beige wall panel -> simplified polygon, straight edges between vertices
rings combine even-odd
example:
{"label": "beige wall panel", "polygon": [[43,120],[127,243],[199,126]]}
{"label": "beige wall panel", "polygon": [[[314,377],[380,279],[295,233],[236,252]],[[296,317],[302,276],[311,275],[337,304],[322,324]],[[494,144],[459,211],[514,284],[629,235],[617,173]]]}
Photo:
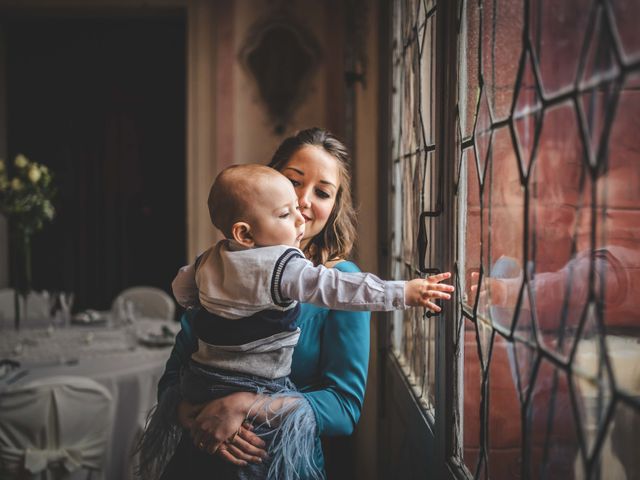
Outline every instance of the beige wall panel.
{"label": "beige wall panel", "polygon": [[216,172],[215,143],[215,89],[216,85],[215,66],[215,15],[213,2],[205,0],[190,0],[188,5],[187,26],[187,44],[188,48],[187,63],[187,189],[187,259],[192,259],[203,250],[210,246],[215,237],[215,232],[210,222],[206,203],[211,182]]}
{"label": "beige wall panel", "polygon": [[[378,65],[377,2],[370,2],[367,24],[366,56],[367,60],[366,87],[358,82],[356,93],[356,119],[355,140],[356,148],[355,169],[357,176],[354,180],[358,195],[359,213],[358,236],[358,264],[363,271],[377,272],[379,251],[378,234],[379,195],[377,190],[378,180]],[[378,342],[377,329],[378,315],[372,313],[369,372],[367,387],[362,415],[355,434],[356,452],[355,467],[357,480],[377,480],[377,475],[378,387]]]}
{"label": "beige wall panel", "polygon": [[235,111],[234,116],[234,163],[265,163],[269,161],[273,153],[282,140],[293,131],[311,126],[325,126],[326,98],[326,34],[323,27],[325,11],[323,3],[309,0],[285,3],[288,8],[287,12],[303,27],[309,30],[315,37],[321,48],[323,57],[311,80],[309,90],[304,102],[295,112],[283,135],[276,134],[263,103],[260,99],[256,83],[238,60],[238,55],[251,28],[256,22],[262,20],[270,13],[273,2],[249,0],[239,0],[236,4],[236,12],[234,30],[235,39],[234,86]]}

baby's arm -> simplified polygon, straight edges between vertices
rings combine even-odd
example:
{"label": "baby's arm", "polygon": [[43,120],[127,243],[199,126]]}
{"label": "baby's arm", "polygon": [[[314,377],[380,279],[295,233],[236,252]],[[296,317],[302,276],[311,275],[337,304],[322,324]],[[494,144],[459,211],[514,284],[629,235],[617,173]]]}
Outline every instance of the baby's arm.
{"label": "baby's arm", "polygon": [[438,283],[450,276],[449,272],[424,279],[416,279],[409,281],[384,281],[371,273],[349,272],[342,272],[336,269],[329,269],[322,266],[315,266],[306,259],[292,258],[285,266],[279,287],[282,297],[340,310],[361,311],[386,311],[403,309],[414,306],[421,306],[437,311],[441,309],[432,301],[437,298],[449,299],[450,295],[446,293],[454,290],[453,286]]}
{"label": "baby's arm", "polygon": [[172,288],[173,294],[176,300],[183,308],[187,309],[199,305],[199,299],[195,276],[195,267],[193,263],[180,268],[172,283]]}

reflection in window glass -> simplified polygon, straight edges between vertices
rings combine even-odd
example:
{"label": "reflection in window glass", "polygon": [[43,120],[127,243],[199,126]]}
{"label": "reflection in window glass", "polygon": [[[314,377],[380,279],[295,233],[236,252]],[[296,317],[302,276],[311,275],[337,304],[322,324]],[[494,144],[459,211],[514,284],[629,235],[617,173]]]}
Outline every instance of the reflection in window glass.
{"label": "reflection in window glass", "polygon": [[[438,265],[433,243],[444,227],[439,222],[439,177],[435,111],[443,112],[444,98],[457,98],[456,110],[437,118],[456,119],[439,126],[447,145],[455,143],[455,164],[452,182],[456,196],[454,246],[457,293],[454,350],[458,363],[457,376],[443,380],[454,393],[458,413],[451,427],[456,439],[452,464],[463,465],[474,478],[510,479],[515,478],[640,478],[640,297],[640,117],[640,31],[637,27],[640,5],[637,0],[518,0],[461,1],[451,7],[459,24],[455,32],[436,32],[436,5],[432,2],[406,0],[394,2],[392,127],[393,195],[393,274],[405,279]],[[416,310],[395,314],[392,344],[417,396],[427,409],[433,406],[435,378],[441,373],[435,366],[436,323]],[[456,38],[457,66],[437,64],[435,38]],[[436,78],[446,78],[454,67],[458,83],[435,90]]]}
{"label": "reflection in window glass", "polygon": [[630,0],[553,2],[549,1],[512,2],[495,0],[478,4],[473,1],[463,1],[458,32],[458,125],[447,127],[459,131],[457,186],[457,235],[456,262],[460,276],[462,358],[459,459],[476,478],[639,478],[640,464],[637,448],[640,438],[640,156],[640,45],[637,26],[638,2]]}

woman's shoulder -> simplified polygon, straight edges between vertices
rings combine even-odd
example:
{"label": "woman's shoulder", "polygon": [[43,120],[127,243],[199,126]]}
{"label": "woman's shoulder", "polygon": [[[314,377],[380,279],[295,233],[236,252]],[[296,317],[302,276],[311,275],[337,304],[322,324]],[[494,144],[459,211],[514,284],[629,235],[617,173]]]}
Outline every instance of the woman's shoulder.
{"label": "woman's shoulder", "polygon": [[357,265],[353,262],[348,260],[339,259],[328,261],[325,265],[325,267],[330,268],[335,268],[341,271],[348,272],[359,272],[361,271]]}

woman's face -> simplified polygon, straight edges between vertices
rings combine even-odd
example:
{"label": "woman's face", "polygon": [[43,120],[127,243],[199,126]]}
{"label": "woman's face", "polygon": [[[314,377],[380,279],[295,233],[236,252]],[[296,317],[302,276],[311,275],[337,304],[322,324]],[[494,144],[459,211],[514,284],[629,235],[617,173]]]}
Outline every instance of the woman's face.
{"label": "woman's face", "polygon": [[305,220],[305,231],[301,244],[301,249],[305,247],[312,238],[322,231],[325,226],[334,206],[339,187],[339,173],[337,160],[330,154],[321,148],[313,146],[304,146],[294,154],[281,171],[292,183],[297,194],[301,213]]}

